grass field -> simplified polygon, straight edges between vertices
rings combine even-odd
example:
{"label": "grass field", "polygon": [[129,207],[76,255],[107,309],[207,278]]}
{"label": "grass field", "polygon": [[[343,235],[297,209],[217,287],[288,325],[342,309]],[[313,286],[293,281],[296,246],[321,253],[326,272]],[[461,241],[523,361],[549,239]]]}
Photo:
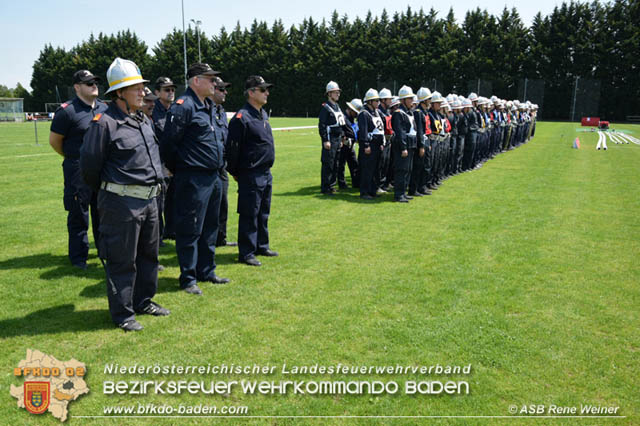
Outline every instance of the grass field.
{"label": "grass field", "polygon": [[[93,248],[88,271],[72,270],[66,256],[66,214],[63,209],[61,158],[48,147],[48,123],[38,124],[39,146],[35,146],[33,124],[0,124],[0,335],[1,341],[0,424],[60,423],[49,414],[36,417],[17,407],[8,386],[23,383],[12,372],[28,349],[37,349],[61,360],[76,359],[87,364],[90,393],[69,404],[70,424],[208,424],[215,418],[80,418],[103,415],[105,406],[142,404],[248,406],[248,416],[512,416],[510,405],[578,406],[618,406],[617,419],[439,418],[233,418],[217,421],[267,424],[640,424],[638,381],[640,374],[640,261],[640,146],[609,144],[609,151],[596,151],[597,134],[576,132],[576,123],[538,123],[536,137],[526,145],[497,157],[478,170],[449,179],[435,194],[400,206],[388,195],[371,203],[361,201],[356,190],[347,190],[330,199],[319,194],[320,146],[316,129],[277,132],[272,213],[270,220],[271,245],[281,257],[264,259],[261,269],[239,265],[234,247],[219,248],[217,274],[232,279],[227,286],[202,285],[204,297],[195,297],[178,290],[179,271],[173,241],[160,250],[163,264],[156,301],[173,311],[169,318],[140,317],[144,332],[125,334],[113,327],[108,313],[104,274]],[[396,395],[247,395],[238,390],[226,395],[103,395],[104,380],[184,380],[254,380],[364,380],[396,381],[401,387]],[[106,363],[150,365],[214,365],[223,364],[277,366],[273,374],[182,375],[108,375],[103,371]],[[376,366],[471,365],[471,374],[385,374],[285,375],[280,369],[285,362],[289,366],[319,365]],[[410,380],[468,381],[470,393],[462,395],[405,395],[402,386]],[[231,182],[229,236],[237,235],[235,182]],[[272,119],[272,127],[315,125],[316,119]],[[617,126],[640,138],[640,126]],[[581,137],[582,149],[570,149],[575,136]]]}

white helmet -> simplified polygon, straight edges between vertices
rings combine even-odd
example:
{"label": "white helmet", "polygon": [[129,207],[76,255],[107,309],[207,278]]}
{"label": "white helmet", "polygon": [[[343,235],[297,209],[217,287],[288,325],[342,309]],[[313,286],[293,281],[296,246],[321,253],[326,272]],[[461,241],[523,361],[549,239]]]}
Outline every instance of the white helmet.
{"label": "white helmet", "polygon": [[396,106],[400,104],[400,101],[398,97],[397,96],[392,98],[392,103],[391,101],[390,107],[392,107]]}
{"label": "white helmet", "polygon": [[367,102],[371,100],[379,100],[380,98],[377,90],[370,88],[365,94],[365,96],[363,100],[365,102]]}
{"label": "white helmet", "polygon": [[349,102],[347,102],[347,106],[355,112],[358,114],[363,107],[362,101],[356,97]]}
{"label": "white helmet", "polygon": [[412,90],[409,86],[404,85],[399,89],[398,93],[398,97],[399,99],[410,98],[414,96],[414,94]]}
{"label": "white helmet", "polygon": [[469,94],[468,99],[472,101],[473,103],[473,101],[477,101],[478,99],[478,95],[475,93],[473,92]]}
{"label": "white helmet", "polygon": [[449,103],[453,102],[454,99],[452,94],[448,94],[446,97],[446,101]]}
{"label": "white helmet", "polygon": [[418,100],[421,102],[431,99],[432,95],[431,91],[427,88],[426,87],[422,87],[418,90],[417,94]]}
{"label": "white helmet", "polygon": [[462,107],[472,107],[472,101],[469,99],[464,98],[462,102]]}
{"label": "white helmet", "polygon": [[444,100],[444,99],[440,93],[436,91],[435,90],[432,94],[431,102],[434,103],[440,102],[441,104]]}
{"label": "white helmet", "polygon": [[457,110],[462,109],[462,103],[458,100],[454,100],[452,104],[452,108],[453,110]]}
{"label": "white helmet", "polygon": [[412,97],[412,101],[414,105],[417,105],[418,104],[418,100],[417,95],[414,94]]}
{"label": "white helmet", "polygon": [[144,80],[141,74],[139,67],[132,61],[117,57],[110,66],[107,71],[107,78],[109,85],[109,89],[104,93],[107,94],[119,89],[138,84],[148,82],[148,80]]}
{"label": "white helmet", "polygon": [[334,81],[330,81],[326,86],[326,90],[325,93],[328,93],[332,91],[341,91],[338,84]]}
{"label": "white helmet", "polygon": [[393,97],[391,92],[389,89],[385,88],[383,88],[379,93],[379,98],[382,99],[390,99]]}
{"label": "white helmet", "polygon": [[442,102],[441,106],[442,108],[451,109],[451,108],[447,100],[446,99]]}

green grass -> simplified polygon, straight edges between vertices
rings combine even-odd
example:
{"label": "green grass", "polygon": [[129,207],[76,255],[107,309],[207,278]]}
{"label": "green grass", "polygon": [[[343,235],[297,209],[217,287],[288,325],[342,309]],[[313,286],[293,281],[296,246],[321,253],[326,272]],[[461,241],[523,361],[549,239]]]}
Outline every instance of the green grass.
{"label": "green grass", "polygon": [[[90,393],[69,405],[71,424],[209,424],[213,419],[79,419],[74,417],[100,415],[105,405],[169,404],[246,405],[253,416],[509,416],[509,405],[537,404],[571,406],[586,404],[618,406],[625,419],[580,419],[583,424],[639,424],[638,383],[640,372],[639,298],[640,208],[640,146],[609,144],[609,151],[596,151],[597,134],[575,133],[575,123],[539,123],[534,141],[495,158],[479,170],[451,178],[433,195],[402,205],[392,203],[390,194],[372,203],[362,202],[354,189],[330,198],[319,195],[320,147],[316,129],[277,132],[270,233],[272,246],[282,256],[264,259],[261,269],[236,264],[237,251],[228,247],[217,250],[218,275],[232,279],[226,287],[203,284],[204,297],[196,298],[178,290],[179,271],[173,241],[161,250],[161,263],[167,267],[160,275],[156,301],[173,311],[169,318],[140,317],[144,332],[126,335],[112,326],[108,312],[103,271],[92,248],[88,272],[74,272],[66,257],[66,216],[63,209],[61,158],[47,145],[48,123],[38,123],[40,146],[35,145],[33,124],[0,124],[0,246],[0,335],[1,339],[0,424],[18,424],[36,421],[9,394],[9,386],[23,383],[11,374],[28,349],[37,349],[63,360],[75,358],[87,364]],[[471,394],[456,396],[358,395],[245,395],[238,391],[226,396],[188,395],[103,396],[102,383],[106,380],[179,380],[181,376],[106,376],[103,371],[105,363],[141,364],[332,365],[473,365],[470,376],[369,375],[301,376],[268,375],[188,376],[189,380],[396,380],[467,380]],[[473,419],[278,419],[251,419],[255,424],[479,424],[569,424],[579,420]],[[230,187],[229,236],[237,233],[236,185]],[[316,119],[273,119],[272,127],[315,125]],[[640,138],[640,126],[617,126]],[[36,418],[39,423],[58,424],[50,414]],[[575,136],[581,137],[582,150],[570,149]]]}

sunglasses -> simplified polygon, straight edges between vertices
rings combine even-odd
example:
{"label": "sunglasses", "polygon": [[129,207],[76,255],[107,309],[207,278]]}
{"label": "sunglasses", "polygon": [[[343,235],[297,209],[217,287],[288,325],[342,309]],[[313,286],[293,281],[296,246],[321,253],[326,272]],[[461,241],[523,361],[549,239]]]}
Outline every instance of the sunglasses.
{"label": "sunglasses", "polygon": [[218,86],[216,86],[216,90],[218,90],[218,91],[226,93],[227,91],[228,90],[224,87]]}
{"label": "sunglasses", "polygon": [[83,82],[83,84],[89,87],[91,87],[96,86],[96,82],[95,81],[92,81],[88,82]]}
{"label": "sunglasses", "polygon": [[175,92],[175,88],[171,87],[167,87],[169,88],[162,88],[163,91],[168,92]]}
{"label": "sunglasses", "polygon": [[268,89],[260,87],[258,87],[251,90],[255,91],[258,90],[263,93],[265,93]]}

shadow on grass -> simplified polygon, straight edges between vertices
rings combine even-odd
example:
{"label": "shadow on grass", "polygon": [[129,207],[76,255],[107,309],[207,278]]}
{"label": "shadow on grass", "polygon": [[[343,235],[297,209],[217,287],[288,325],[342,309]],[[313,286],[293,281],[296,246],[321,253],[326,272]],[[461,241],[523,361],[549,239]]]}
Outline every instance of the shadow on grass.
{"label": "shadow on grass", "polygon": [[[70,276],[93,278],[99,279],[104,273],[102,267],[93,263],[89,263],[87,270],[82,270],[71,265],[66,255],[53,255],[49,253],[38,254],[8,259],[0,262],[0,270],[23,269],[39,270],[48,269],[40,274],[40,278],[47,280],[54,280],[65,277]],[[89,259],[94,259],[98,256],[90,254]]]}
{"label": "shadow on grass", "polygon": [[73,332],[94,331],[113,328],[114,326],[110,319],[110,315],[108,309],[80,311],[75,311],[74,305],[70,304],[62,305],[33,312],[28,314],[23,317],[13,318],[0,321],[0,338],[6,338],[24,336],[29,336],[47,334],[56,334],[62,332]]}
{"label": "shadow on grass", "polygon": [[301,188],[296,191],[278,193],[274,193],[274,196],[312,196],[315,198],[330,201],[345,201],[363,204],[373,204],[390,201],[384,197],[378,197],[373,200],[367,200],[361,199],[359,189],[350,187],[345,189],[341,189],[332,195],[327,195],[320,192],[318,186],[310,186]]}

